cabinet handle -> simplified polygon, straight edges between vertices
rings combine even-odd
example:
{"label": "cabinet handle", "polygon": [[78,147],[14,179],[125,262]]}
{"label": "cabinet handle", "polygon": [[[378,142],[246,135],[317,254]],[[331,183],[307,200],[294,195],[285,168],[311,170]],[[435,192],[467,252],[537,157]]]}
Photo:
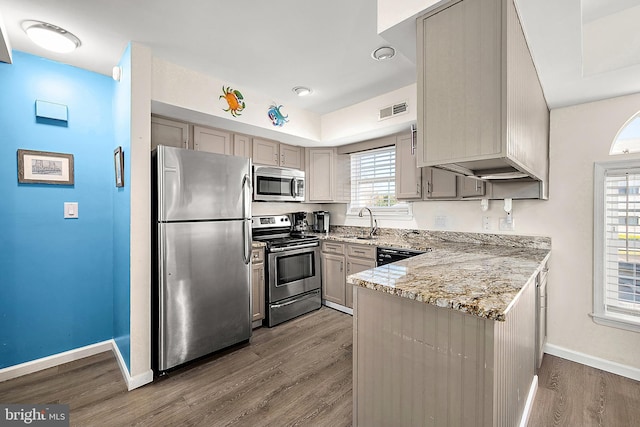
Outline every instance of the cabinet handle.
{"label": "cabinet handle", "polygon": [[340,267],[340,272],[344,271],[343,270],[343,262],[341,262]]}
{"label": "cabinet handle", "polygon": [[364,251],[354,250],[353,252],[357,254],[363,254],[364,256],[365,252]]}
{"label": "cabinet handle", "polygon": [[427,181],[427,193],[430,194],[431,194],[432,190],[431,192],[431,183]]}
{"label": "cabinet handle", "polygon": [[420,184],[419,181],[416,185],[416,194],[420,194]]}
{"label": "cabinet handle", "polygon": [[411,125],[411,154],[414,155],[415,155],[416,143],[416,134],[417,130],[415,125]]}
{"label": "cabinet handle", "polygon": [[274,163],[277,164],[278,164],[278,154],[275,154],[274,152]]}
{"label": "cabinet handle", "polygon": [[351,272],[350,271],[350,263],[347,263],[347,273]]}
{"label": "cabinet handle", "polygon": [[285,164],[285,156],[283,153],[281,156],[281,164]]}
{"label": "cabinet handle", "polygon": [[184,141],[184,148],[187,149],[188,149],[188,139]]}

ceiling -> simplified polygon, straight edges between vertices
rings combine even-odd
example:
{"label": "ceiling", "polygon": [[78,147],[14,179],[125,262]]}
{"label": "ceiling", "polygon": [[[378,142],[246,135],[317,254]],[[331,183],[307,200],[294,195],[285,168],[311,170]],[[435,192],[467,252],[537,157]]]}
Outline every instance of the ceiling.
{"label": "ceiling", "polygon": [[[72,0],[0,0],[0,10],[12,48],[109,75],[129,40],[151,47],[154,56],[215,77],[235,86],[259,92],[279,103],[324,114],[414,83],[416,75],[412,52],[404,55],[400,52],[391,61],[379,62],[370,58],[371,51],[388,43],[376,33],[376,0],[329,0],[310,2],[283,0],[272,2],[249,0],[235,2],[203,0],[180,2],[169,0],[141,1],[120,0],[100,1]],[[549,106],[553,108],[640,91],[640,56],[639,26],[625,27],[623,17],[640,11],[640,0],[516,0]],[[81,38],[82,46],[73,53],[65,55],[49,53],[34,45],[21,30],[20,23],[28,19],[45,21],[66,29]],[[290,91],[296,85],[310,86],[315,93],[302,99]],[[588,56],[590,66],[588,74],[583,71],[583,55]],[[582,46],[584,39],[599,41],[591,48]]]}

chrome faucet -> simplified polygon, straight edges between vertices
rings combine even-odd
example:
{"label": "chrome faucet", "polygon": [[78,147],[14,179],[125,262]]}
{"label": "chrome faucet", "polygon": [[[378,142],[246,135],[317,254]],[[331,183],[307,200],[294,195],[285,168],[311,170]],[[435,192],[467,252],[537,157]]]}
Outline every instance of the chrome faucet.
{"label": "chrome faucet", "polygon": [[370,228],[369,237],[372,238],[377,231],[378,229],[377,222],[378,221],[374,219],[372,212],[369,208],[365,206],[360,210],[358,215],[359,217],[363,217],[363,211],[366,210],[369,212],[370,220]]}

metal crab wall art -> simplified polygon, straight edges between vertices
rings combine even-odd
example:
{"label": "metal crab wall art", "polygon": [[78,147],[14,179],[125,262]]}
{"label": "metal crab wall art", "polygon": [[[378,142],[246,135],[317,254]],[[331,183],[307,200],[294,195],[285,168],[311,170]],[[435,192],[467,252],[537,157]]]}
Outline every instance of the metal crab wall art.
{"label": "metal crab wall art", "polygon": [[233,117],[237,117],[240,116],[246,105],[245,104],[243,96],[239,91],[232,88],[222,86],[223,95],[218,98],[221,99],[225,99],[228,105],[227,109],[222,110],[226,112],[230,112]]}
{"label": "metal crab wall art", "polygon": [[281,105],[276,105],[275,103],[269,106],[268,112],[268,116],[274,126],[282,127],[286,123],[288,122],[288,115],[284,116],[280,110],[283,106]]}

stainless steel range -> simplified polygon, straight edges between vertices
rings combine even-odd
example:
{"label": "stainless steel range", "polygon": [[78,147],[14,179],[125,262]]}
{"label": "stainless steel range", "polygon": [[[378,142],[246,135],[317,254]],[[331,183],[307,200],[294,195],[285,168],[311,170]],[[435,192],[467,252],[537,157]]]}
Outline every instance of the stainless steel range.
{"label": "stainless steel range", "polygon": [[318,236],[300,235],[292,234],[292,225],[290,217],[284,214],[276,216],[259,216],[253,217],[252,231],[254,240],[265,242],[267,255],[265,264],[267,281],[266,286],[266,312],[265,324],[270,327],[286,321],[298,316],[320,308],[321,304],[320,251]]}

